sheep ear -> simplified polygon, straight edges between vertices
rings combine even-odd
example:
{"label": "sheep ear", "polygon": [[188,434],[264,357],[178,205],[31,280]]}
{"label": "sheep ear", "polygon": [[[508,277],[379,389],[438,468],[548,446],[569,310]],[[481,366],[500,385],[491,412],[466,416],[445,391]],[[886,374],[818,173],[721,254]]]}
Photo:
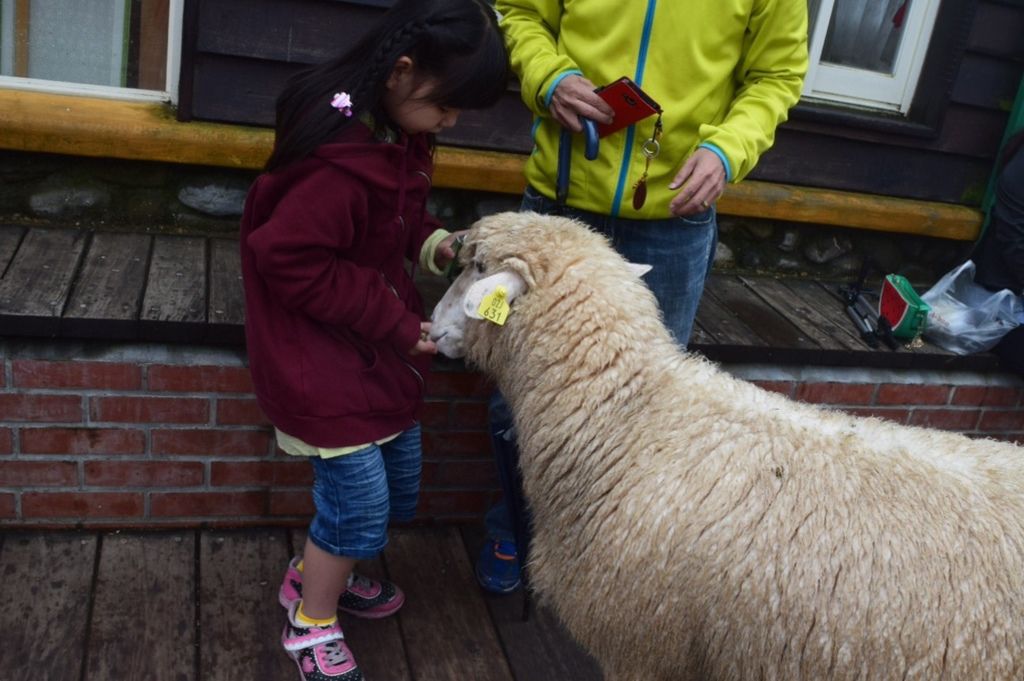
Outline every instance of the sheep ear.
{"label": "sheep ear", "polygon": [[629,268],[638,278],[642,278],[642,277],[653,269],[651,265],[646,264],[628,263]]}
{"label": "sheep ear", "polygon": [[466,316],[475,319],[484,319],[479,310],[485,297],[491,294],[500,286],[505,288],[507,302],[510,304],[527,289],[526,283],[520,275],[515,272],[505,270],[484,278],[472,284],[467,291],[463,299],[463,310]]}

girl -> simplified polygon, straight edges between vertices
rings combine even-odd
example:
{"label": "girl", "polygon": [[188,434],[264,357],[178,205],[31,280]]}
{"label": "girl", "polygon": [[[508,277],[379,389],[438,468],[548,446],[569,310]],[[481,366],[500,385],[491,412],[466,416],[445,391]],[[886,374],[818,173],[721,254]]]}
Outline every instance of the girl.
{"label": "girl", "polygon": [[481,0],[399,0],[362,39],[334,61],[306,70],[290,81],[278,99],[275,144],[265,171],[250,189],[242,221],[241,252],[246,304],[246,334],[250,368],[259,404],[274,425],[279,447],[290,454],[310,457],[314,470],[314,512],[302,560],[290,562],[279,596],[289,615],[281,640],[305,680],[362,679],[337,620],[337,609],[368,618],[394,614],[405,599],[392,583],[359,577],[352,571],[358,559],[373,557],[385,546],[388,520],[411,520],[417,504],[421,454],[419,427],[415,419],[424,394],[424,378],[437,347],[428,338],[423,306],[404,261],[408,259],[436,273],[453,257],[452,236],[425,212],[432,168],[433,134],[454,125],[461,109],[490,107],[503,94],[509,75],[508,59],[493,11]]}

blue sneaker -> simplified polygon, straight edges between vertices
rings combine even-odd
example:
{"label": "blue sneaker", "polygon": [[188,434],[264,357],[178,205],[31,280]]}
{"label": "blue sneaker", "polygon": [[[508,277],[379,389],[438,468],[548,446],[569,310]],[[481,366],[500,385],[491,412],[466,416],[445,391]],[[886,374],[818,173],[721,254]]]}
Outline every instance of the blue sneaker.
{"label": "blue sneaker", "polygon": [[520,569],[515,542],[508,540],[488,540],[482,548],[481,553],[475,567],[475,571],[477,579],[482,588],[493,593],[506,594],[516,590],[521,585]]}

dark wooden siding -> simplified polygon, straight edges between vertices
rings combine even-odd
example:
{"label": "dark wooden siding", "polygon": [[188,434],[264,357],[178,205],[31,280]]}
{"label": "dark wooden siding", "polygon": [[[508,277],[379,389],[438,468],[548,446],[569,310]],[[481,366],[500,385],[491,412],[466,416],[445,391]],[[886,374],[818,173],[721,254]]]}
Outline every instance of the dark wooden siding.
{"label": "dark wooden siding", "polygon": [[[776,144],[751,175],[755,179],[911,198],[973,204],[980,202],[1024,69],[1024,4],[1011,0],[945,0],[922,78],[921,95],[909,122],[894,122],[837,110],[825,111],[802,103],[779,131]],[[390,0],[187,0],[180,117],[184,118],[271,126],[274,98],[288,76],[303,65],[327,59],[362,32]],[[458,126],[440,137],[442,144],[521,152],[529,151],[530,115],[520,101],[513,82],[505,98],[490,111],[464,113]]]}
{"label": "dark wooden siding", "polygon": [[[751,175],[758,179],[911,198],[970,204],[980,204],[1021,78],[1024,61],[1024,3],[992,0],[944,0],[942,12],[948,25],[938,27],[925,68],[923,87],[942,90],[934,97],[936,110],[925,113],[932,126],[892,126],[892,131],[866,125],[861,121],[844,121],[842,115],[821,116],[802,103],[780,130],[776,144]],[[936,69],[950,69],[950,73],[935,73]],[[967,26],[949,25],[967,21]]]}
{"label": "dark wooden siding", "polygon": [[[187,0],[180,118],[272,126],[274,101],[289,75],[302,66],[327,60],[356,40],[390,2],[386,0]],[[515,83],[510,83],[508,93],[497,106],[486,112],[465,112],[456,128],[440,136],[441,143],[497,150],[528,151],[530,118],[520,99]]]}

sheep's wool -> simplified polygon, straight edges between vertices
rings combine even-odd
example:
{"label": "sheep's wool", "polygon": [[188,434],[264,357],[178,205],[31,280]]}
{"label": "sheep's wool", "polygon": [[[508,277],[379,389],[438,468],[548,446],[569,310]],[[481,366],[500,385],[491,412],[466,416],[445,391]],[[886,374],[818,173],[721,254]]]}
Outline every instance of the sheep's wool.
{"label": "sheep's wool", "polygon": [[[470,230],[461,253],[466,269],[435,311],[434,335],[444,353],[465,358],[493,377],[513,409],[519,440],[525,494],[534,516],[534,539],[529,567],[533,586],[578,640],[596,656],[608,681],[645,680],[947,679],[968,681],[1024,679],[1024,449],[1005,443],[853,416],[790,400],[728,375],[711,363],[677,349],[661,322],[654,297],[602,237],[570,219],[506,212],[483,219]],[[514,272],[526,283],[503,326],[462,314],[458,302],[471,282],[498,271]]]}

